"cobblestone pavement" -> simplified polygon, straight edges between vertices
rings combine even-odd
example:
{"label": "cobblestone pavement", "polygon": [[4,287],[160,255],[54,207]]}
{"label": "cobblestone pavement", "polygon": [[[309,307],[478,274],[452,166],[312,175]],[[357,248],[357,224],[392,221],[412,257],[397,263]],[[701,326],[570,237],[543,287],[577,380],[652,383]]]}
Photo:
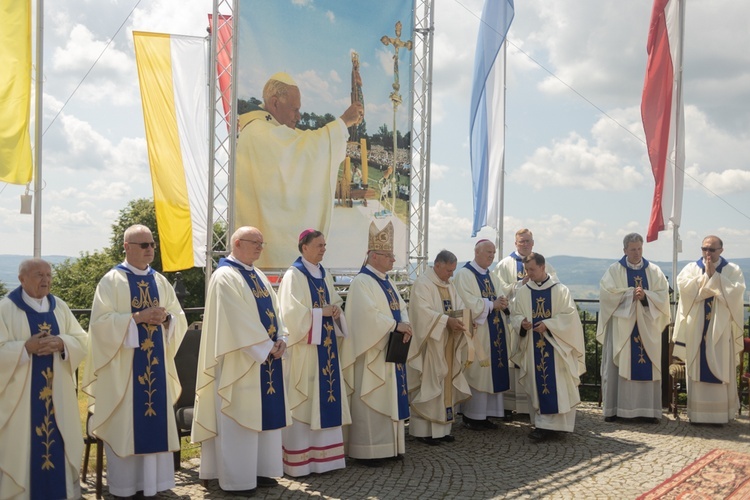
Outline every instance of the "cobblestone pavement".
{"label": "cobblestone pavement", "polygon": [[[279,487],[258,489],[256,499],[305,499],[309,497],[340,499],[449,499],[457,498],[488,499],[495,498],[624,499],[633,498],[649,490],[713,449],[726,449],[750,453],[750,420],[746,414],[726,425],[690,425],[684,412],[676,419],[666,413],[659,424],[624,421],[605,423],[600,410],[595,404],[583,403],[578,412],[575,432],[536,445],[526,437],[531,428],[527,416],[520,416],[511,423],[498,422],[499,429],[480,432],[467,430],[460,424],[454,426],[455,442],[431,447],[407,436],[406,453],[403,460],[389,462],[381,468],[370,468],[348,459],[346,469],[302,478],[281,478]],[[211,481],[206,490],[198,478],[198,460],[185,464],[177,476],[177,488],[160,494],[158,498],[205,499],[237,498],[220,491],[217,481]],[[91,473],[84,487],[84,498],[95,498],[93,478]]]}

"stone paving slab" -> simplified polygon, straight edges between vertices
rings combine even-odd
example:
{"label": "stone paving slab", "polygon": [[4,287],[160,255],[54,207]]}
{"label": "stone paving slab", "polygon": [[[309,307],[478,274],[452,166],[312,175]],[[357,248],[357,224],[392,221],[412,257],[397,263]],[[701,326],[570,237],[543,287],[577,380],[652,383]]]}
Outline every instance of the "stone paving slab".
{"label": "stone paving slab", "polygon": [[[498,422],[499,429],[480,432],[467,430],[460,424],[454,426],[455,442],[431,447],[407,436],[407,451],[402,461],[390,461],[381,468],[369,468],[347,458],[347,469],[296,479],[285,477],[280,479],[280,486],[258,490],[254,498],[265,499],[394,499],[398,498],[421,499],[528,499],[539,498],[562,499],[631,499],[651,489],[710,451],[718,448],[750,453],[750,420],[746,414],[726,425],[690,425],[684,412],[675,419],[666,413],[659,424],[624,421],[605,423],[597,404],[585,403],[579,407],[575,432],[536,445],[526,437],[531,429],[527,416],[520,416],[511,423]],[[177,476],[177,485],[172,491],[160,493],[159,499],[210,499],[239,498],[221,491],[217,481],[210,481],[206,490],[198,478],[198,459],[184,464]],[[84,487],[84,498],[94,498],[94,479],[91,473]],[[104,498],[112,498],[106,491],[106,478]]]}

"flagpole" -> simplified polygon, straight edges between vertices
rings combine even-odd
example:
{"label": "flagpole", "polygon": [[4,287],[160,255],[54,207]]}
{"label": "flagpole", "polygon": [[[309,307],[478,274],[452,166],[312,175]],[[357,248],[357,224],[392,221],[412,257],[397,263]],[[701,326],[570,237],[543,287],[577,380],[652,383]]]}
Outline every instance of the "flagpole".
{"label": "flagpole", "polygon": [[[680,154],[680,146],[684,133],[684,121],[682,118],[682,86],[683,64],[684,31],[685,21],[685,0],[679,0],[679,26],[678,47],[677,49],[678,57],[675,80],[675,86],[677,109],[677,115],[675,121],[675,145],[674,143],[675,178],[678,171],[684,171],[684,154]],[[676,282],[678,263],[678,255],[682,250],[682,243],[680,239],[679,232],[680,223],[673,220],[673,251],[672,274],[672,288],[676,298],[677,288],[677,282]],[[676,311],[675,306],[673,306],[673,318],[675,317]],[[681,220],[681,206],[679,212]],[[683,199],[680,197],[680,205]]]}
{"label": "flagpole", "polygon": [[41,220],[42,198],[42,128],[43,106],[43,60],[44,0],[37,0],[36,7],[36,31],[35,106],[34,173],[34,233],[33,254],[35,258],[41,258]]}
{"label": "flagpole", "polygon": [[505,135],[506,97],[506,79],[507,57],[507,38],[503,43],[503,119],[502,123],[503,145],[503,151],[502,155],[498,186],[498,214],[496,240],[496,248],[499,261],[503,255],[503,242],[504,230],[503,226],[504,216],[504,175],[505,153],[507,145],[505,139]]}

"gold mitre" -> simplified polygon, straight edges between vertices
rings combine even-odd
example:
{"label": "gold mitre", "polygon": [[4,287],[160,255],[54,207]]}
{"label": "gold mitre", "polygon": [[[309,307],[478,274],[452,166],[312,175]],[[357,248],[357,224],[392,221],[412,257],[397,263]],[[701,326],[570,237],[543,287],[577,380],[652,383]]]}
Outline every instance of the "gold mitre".
{"label": "gold mitre", "polygon": [[381,230],[379,230],[374,222],[371,222],[369,229],[368,242],[368,251],[380,251],[393,253],[394,243],[394,227],[391,221]]}
{"label": "gold mitre", "polygon": [[296,87],[298,86],[295,80],[288,73],[284,72],[277,72],[270,77],[268,81],[273,80],[278,81],[287,85]]}

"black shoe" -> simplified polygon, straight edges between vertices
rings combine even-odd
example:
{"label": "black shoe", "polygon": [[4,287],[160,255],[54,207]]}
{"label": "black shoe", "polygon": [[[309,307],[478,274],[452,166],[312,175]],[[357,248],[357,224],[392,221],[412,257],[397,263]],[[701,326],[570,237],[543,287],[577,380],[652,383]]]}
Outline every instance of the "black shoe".
{"label": "black shoe", "polygon": [[480,425],[487,429],[496,429],[499,427],[495,423],[491,421],[488,418],[480,422]]}
{"label": "black shoe", "polygon": [[604,418],[604,421],[609,423],[617,421],[617,415],[611,415],[613,416],[608,416]]}
{"label": "black shoe", "polygon": [[221,491],[231,496],[244,497],[252,497],[256,495],[257,489],[253,488],[254,489],[240,490],[226,490],[222,489]]}
{"label": "black shoe", "polygon": [[278,482],[276,479],[268,477],[258,476],[257,479],[257,485],[260,487],[273,487],[278,486]]}
{"label": "black shoe", "polygon": [[383,459],[357,459],[359,463],[365,466],[370,467],[379,467],[383,466],[385,462],[384,461]]}
{"label": "black shoe", "polygon": [[481,421],[470,419],[466,417],[463,417],[463,422],[465,427],[470,430],[477,431],[484,431],[488,428],[484,426]]}
{"label": "black shoe", "polygon": [[661,421],[657,418],[653,417],[647,418],[649,417],[645,418],[642,420],[646,423],[653,424],[657,424]]}
{"label": "black shoe", "polygon": [[551,437],[553,433],[548,430],[539,428],[535,428],[528,436],[532,441],[539,442],[545,441]]}
{"label": "black shoe", "polygon": [[503,419],[504,422],[512,422],[513,420],[513,412],[509,410],[505,410],[504,416]]}
{"label": "black shoe", "polygon": [[439,439],[436,439],[432,437],[417,437],[416,440],[422,443],[432,446],[439,446],[441,443]]}
{"label": "black shoe", "polygon": [[444,437],[438,438],[437,439],[443,442],[450,443],[454,442],[455,441],[455,437],[451,435],[445,435]]}

